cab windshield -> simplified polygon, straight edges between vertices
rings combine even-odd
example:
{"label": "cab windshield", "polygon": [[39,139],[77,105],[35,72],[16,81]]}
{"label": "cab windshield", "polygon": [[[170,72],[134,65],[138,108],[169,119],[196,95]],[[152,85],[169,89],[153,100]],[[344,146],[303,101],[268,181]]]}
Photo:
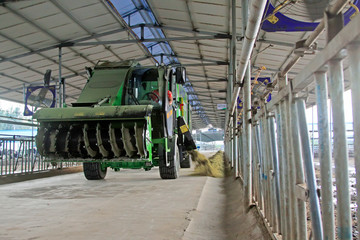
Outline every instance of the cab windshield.
{"label": "cab windshield", "polygon": [[136,69],[133,71],[131,76],[126,87],[125,105],[161,105],[161,100],[159,92],[158,79],[159,77],[157,68],[148,68],[146,69]]}

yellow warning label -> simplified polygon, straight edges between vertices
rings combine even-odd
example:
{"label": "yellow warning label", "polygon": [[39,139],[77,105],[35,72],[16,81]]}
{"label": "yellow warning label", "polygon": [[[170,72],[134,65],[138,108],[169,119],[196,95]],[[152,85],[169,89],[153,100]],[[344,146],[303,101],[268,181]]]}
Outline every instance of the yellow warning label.
{"label": "yellow warning label", "polygon": [[270,16],[266,19],[270,22],[270,23],[275,24],[280,20],[274,15]]}
{"label": "yellow warning label", "polygon": [[180,125],[180,129],[182,133],[184,133],[188,131],[188,129],[186,125],[182,125],[181,127]]}
{"label": "yellow warning label", "polygon": [[97,112],[99,113],[95,113],[95,115],[100,116],[106,115],[105,114],[105,112]]}
{"label": "yellow warning label", "polygon": [[172,108],[167,114],[167,118],[170,118],[173,112]]}
{"label": "yellow warning label", "polygon": [[84,116],[84,113],[82,112],[78,113],[75,113],[74,116]]}

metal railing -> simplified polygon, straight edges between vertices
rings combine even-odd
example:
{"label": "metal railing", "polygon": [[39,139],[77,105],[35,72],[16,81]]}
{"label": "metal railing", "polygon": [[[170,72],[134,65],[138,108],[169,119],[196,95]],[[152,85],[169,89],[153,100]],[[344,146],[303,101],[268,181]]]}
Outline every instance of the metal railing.
{"label": "metal railing", "polygon": [[[278,81],[280,89],[276,96],[268,103],[263,103],[262,110],[252,117],[250,130],[245,127],[240,128],[234,124],[230,123],[231,130],[226,140],[225,150],[230,163],[235,170],[235,176],[243,179],[245,196],[249,190],[252,202],[246,204],[246,208],[252,204],[256,205],[273,237],[279,239],[353,239],[352,217],[360,220],[360,211],[355,207],[351,208],[350,199],[349,170],[349,157],[345,119],[343,95],[344,91],[344,71],[343,62],[348,61],[349,79],[351,83],[353,114],[353,153],[356,171],[355,175],[357,184],[353,195],[360,196],[360,147],[360,111],[358,107],[360,100],[360,16],[356,16],[346,27],[342,28],[340,16],[328,14],[325,21],[329,41],[326,47],[293,79],[289,82],[286,75]],[[316,172],[308,127],[305,114],[306,100],[303,93],[310,85],[315,83],[315,87],[318,121],[318,142],[320,169]],[[332,110],[333,128],[331,132],[328,116],[329,110],[327,104],[328,95],[330,96]],[[360,206],[360,197],[357,198],[355,206]]]}
{"label": "metal railing", "polygon": [[35,137],[27,136],[21,136],[11,135],[13,136],[0,135],[0,176],[11,175],[15,174],[28,173],[38,172],[45,171],[52,169],[57,169],[61,168],[74,166],[79,165],[76,163],[52,163],[44,161],[45,160],[37,151],[35,143]]}

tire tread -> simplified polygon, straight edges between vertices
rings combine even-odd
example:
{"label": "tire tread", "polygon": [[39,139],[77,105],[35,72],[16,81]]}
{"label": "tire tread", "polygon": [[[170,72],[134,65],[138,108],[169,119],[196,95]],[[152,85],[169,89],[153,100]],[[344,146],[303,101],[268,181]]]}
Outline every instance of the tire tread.
{"label": "tire tread", "polygon": [[105,170],[104,172],[101,168],[101,164],[99,163],[95,163],[92,162],[88,163],[83,163],[83,169],[85,177],[88,180],[99,180],[104,179],[107,171]]}

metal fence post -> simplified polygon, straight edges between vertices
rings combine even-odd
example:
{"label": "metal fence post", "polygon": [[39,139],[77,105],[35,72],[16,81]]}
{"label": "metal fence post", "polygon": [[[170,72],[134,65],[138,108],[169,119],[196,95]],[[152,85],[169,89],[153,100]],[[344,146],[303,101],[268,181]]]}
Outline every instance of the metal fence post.
{"label": "metal fence post", "polygon": [[327,102],[328,96],[326,72],[315,72],[316,88],[315,86],[316,94],[316,98],[318,118],[319,148],[320,167],[321,177],[321,185],[322,207],[322,215],[324,235],[324,239],[335,239],[334,220],[333,192],[332,182],[331,149],[330,132],[328,116],[328,111]]}
{"label": "metal fence post", "polygon": [[275,194],[275,200],[274,204],[276,204],[274,208],[276,209],[276,220],[275,220],[277,224],[276,232],[280,232],[281,227],[280,212],[280,189],[279,168],[278,155],[276,139],[275,126],[275,115],[270,115],[268,121],[270,134],[270,138],[271,142],[270,141],[272,151],[273,169],[274,173],[273,174],[274,182],[273,186],[274,186],[273,190]]}
{"label": "metal fence post", "polygon": [[286,213],[286,208],[287,198],[286,200],[285,170],[286,165],[285,162],[286,161],[284,147],[284,141],[283,131],[284,133],[283,126],[283,114],[282,103],[281,103],[276,106],[277,121],[276,119],[277,127],[277,137],[279,153],[279,168],[280,188],[281,194],[280,198],[280,202],[281,210],[280,208],[281,220],[281,233],[283,237],[287,236],[287,230],[288,225]]}
{"label": "metal fence post", "polygon": [[350,62],[350,67],[349,65],[350,72],[351,88],[352,98],[353,120],[354,140],[354,153],[356,172],[356,181],[357,203],[357,212],[358,230],[359,232],[360,210],[360,148],[355,146],[360,146],[360,112],[358,106],[360,102],[360,83],[359,79],[360,73],[360,45],[358,44],[350,45],[348,49]]}
{"label": "metal fence post", "polygon": [[242,179],[243,177],[243,160],[244,156],[243,149],[243,141],[242,130],[243,129],[239,128],[239,175]]}
{"label": "metal fence post", "polygon": [[238,149],[238,143],[237,120],[237,108],[235,108],[233,119],[233,154],[233,162],[235,178],[238,176],[238,153],[237,155]]}
{"label": "metal fence post", "polygon": [[267,163],[268,169],[268,173],[269,179],[268,177],[269,187],[269,196],[271,208],[271,220],[272,224],[271,224],[274,231],[275,232],[277,232],[277,210],[276,199],[275,178],[275,173],[273,165],[274,157],[273,149],[271,144],[272,142],[271,138],[269,122],[269,117],[270,119],[272,115],[266,114],[266,119],[263,120],[265,120],[266,130],[267,146],[266,146],[268,154],[268,159]]}
{"label": "metal fence post", "polygon": [[[329,61],[329,89],[332,107],[334,146],[335,172],[336,177],[337,199],[337,221],[338,235],[339,239],[352,239],[352,230],[350,208],[349,179],[348,174],[348,153],[346,135],[343,94],[344,90],[344,82],[342,58],[343,58],[341,51],[336,57]],[[343,22],[343,17],[341,13],[334,15],[327,11],[325,13],[327,36],[328,43],[340,32],[344,25]]]}
{"label": "metal fence post", "polygon": [[242,168],[241,170],[242,162],[242,141],[241,132],[241,128],[239,127],[241,127],[239,124],[238,129],[238,168],[237,172],[238,170],[238,176],[236,177],[240,177],[242,173]]}
{"label": "metal fence post", "polygon": [[282,149],[282,169],[281,167],[282,175],[283,192],[284,198],[284,212],[285,224],[284,229],[285,231],[283,233],[284,239],[290,239],[291,237],[291,224],[290,211],[290,207],[289,200],[290,202],[289,182],[288,175],[287,171],[289,167],[288,164],[288,147],[289,143],[287,137],[288,137],[286,127],[287,122],[286,107],[286,103],[287,102],[283,101],[280,103],[281,113],[281,125]]}
{"label": "metal fence post", "polygon": [[264,138],[263,145],[263,151],[264,149],[263,155],[264,177],[265,197],[264,202],[265,200],[265,215],[271,226],[272,224],[272,211],[271,196],[270,181],[271,175],[270,177],[269,158],[270,155],[269,150],[269,146],[268,142],[269,142],[267,131],[266,116],[264,115],[261,120],[262,122],[262,126],[263,140]]}
{"label": "metal fence post", "polygon": [[319,199],[317,193],[314,165],[313,164],[313,156],[311,152],[310,139],[309,140],[308,128],[306,118],[305,107],[305,103],[304,99],[296,99],[295,102],[297,108],[298,116],[298,122],[300,131],[300,135],[302,148],[302,154],[305,168],[307,184],[309,191],[310,212],[312,224],[312,228],[313,236],[314,240],[322,240],[323,238],[322,224],[321,221]]}
{"label": "metal fence post", "polygon": [[290,228],[290,235],[291,239],[298,239],[298,233],[297,228],[298,224],[297,209],[297,201],[295,193],[295,168],[293,150],[292,137],[292,133],[293,127],[291,121],[291,102],[292,98],[291,89],[291,82],[288,86],[290,90],[289,99],[286,99],[285,102],[286,128],[287,150],[287,160],[288,182],[289,206]]}
{"label": "metal fence post", "polygon": [[245,131],[246,139],[246,158],[244,158],[245,165],[244,172],[244,189],[245,199],[244,203],[247,209],[252,202],[251,181],[252,176],[251,175],[251,156],[252,158],[251,149],[251,94],[251,79],[250,64],[248,64],[247,67],[244,79],[244,109],[243,107],[244,115],[244,121],[243,123]]}
{"label": "metal fence post", "polygon": [[254,202],[257,203],[258,201],[258,191],[257,186],[258,188],[257,179],[257,167],[256,169],[258,158],[257,154],[256,143],[255,129],[256,128],[252,127],[252,166],[252,190]]}
{"label": "metal fence post", "polygon": [[[303,167],[301,153],[300,139],[299,134],[298,117],[296,107],[292,100],[291,107],[291,122],[292,130],[291,132],[292,138],[293,154],[294,166],[296,170],[295,177],[295,183],[297,187],[300,184],[305,184],[305,180]],[[298,230],[297,239],[303,239],[303,240],[307,239],[306,204],[303,199],[295,198],[295,202],[297,210],[296,212],[297,224]]]}
{"label": "metal fence post", "polygon": [[230,120],[229,133],[230,131],[230,150],[229,154],[231,167],[232,169],[234,165],[234,158],[233,154],[234,148],[234,136],[233,125],[233,121]]}
{"label": "metal fence post", "polygon": [[348,152],[346,134],[345,118],[343,97],[344,87],[344,81],[342,61],[343,60],[338,59],[329,61],[329,89],[332,107],[334,144],[335,173],[336,177],[337,199],[337,217],[338,233],[339,239],[352,239],[352,230],[350,208],[349,180],[348,173]]}
{"label": "metal fence post", "polygon": [[242,132],[242,152],[243,156],[242,161],[242,175],[243,181],[245,181],[244,179],[246,175],[246,166],[247,150],[246,152],[247,148],[247,146],[245,130],[243,127]]}
{"label": "metal fence post", "polygon": [[260,125],[257,123],[255,127],[256,143],[257,152],[258,158],[258,163],[257,167],[258,171],[258,181],[259,197],[259,201],[260,209],[264,209],[263,204],[263,191],[262,182],[263,170],[261,166],[262,166],[262,153],[261,146],[260,129]]}

